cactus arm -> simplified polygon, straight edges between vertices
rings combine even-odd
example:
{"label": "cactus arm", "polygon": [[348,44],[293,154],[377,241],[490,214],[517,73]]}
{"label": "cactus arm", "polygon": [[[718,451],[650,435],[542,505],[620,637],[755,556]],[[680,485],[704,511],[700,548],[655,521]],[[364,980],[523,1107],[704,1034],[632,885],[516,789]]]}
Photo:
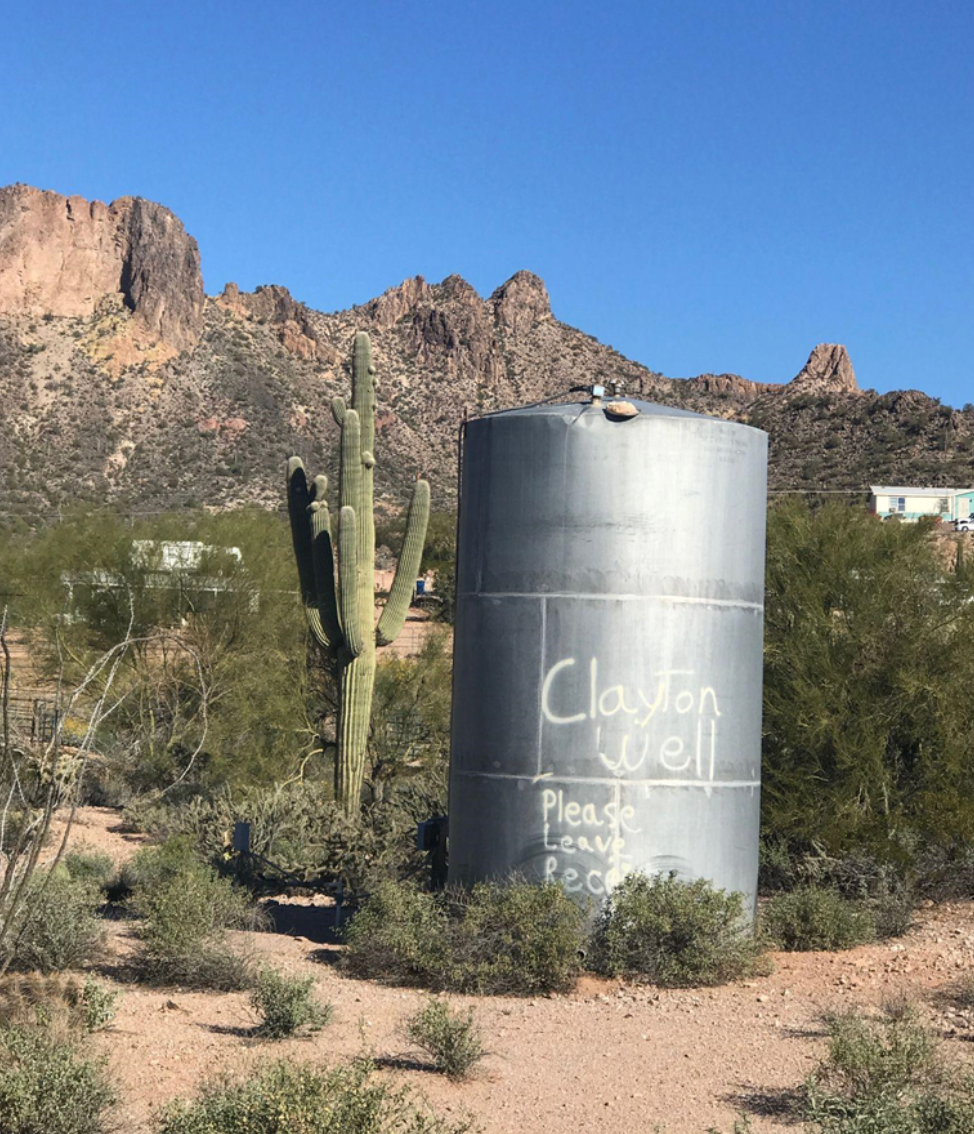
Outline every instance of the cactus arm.
{"label": "cactus arm", "polygon": [[312,554],[317,596],[317,611],[323,635],[329,647],[334,650],[341,646],[343,637],[339,621],[335,583],[335,568],[328,506],[323,491],[317,494],[317,501],[311,505]]}
{"label": "cactus arm", "polygon": [[373,364],[370,337],[367,332],[356,332],[353,350],[352,376],[353,380],[352,405],[359,414],[361,421],[361,446],[364,451],[372,452],[374,448],[374,425],[376,404],[375,387],[375,368]]}
{"label": "cactus arm", "polygon": [[309,509],[316,493],[317,482],[309,489],[306,472],[300,458],[292,457],[287,464],[287,492],[288,510],[302,603],[310,630],[318,643],[327,649],[330,645],[329,637],[320,617],[313,557],[312,527],[309,518]]}
{"label": "cactus arm", "polygon": [[319,474],[313,479],[310,490],[310,502],[325,502],[327,498],[328,478]]}
{"label": "cactus arm", "polygon": [[346,412],[346,404],[344,398],[337,396],[332,399],[332,411],[334,419],[339,427],[343,426]]}
{"label": "cactus arm", "polygon": [[340,504],[342,508],[350,507],[358,511],[362,504],[361,496],[363,467],[361,455],[360,426],[359,416],[355,410],[349,409],[346,413],[342,427],[340,455]]}
{"label": "cactus arm", "polygon": [[300,458],[292,457],[287,464],[287,504],[302,601],[306,606],[314,604],[316,599],[314,574],[312,562],[311,531],[308,519],[308,508],[311,502],[311,496],[304,467]]}
{"label": "cactus arm", "polygon": [[353,658],[359,657],[364,648],[356,579],[358,563],[356,540],[357,517],[353,508],[346,505],[341,508],[339,516],[339,574],[338,609],[347,652]]}
{"label": "cactus arm", "polygon": [[[370,646],[374,641],[374,571],[375,549],[374,508],[374,456],[376,393],[375,367],[373,363],[371,340],[367,332],[359,331],[355,336],[352,353],[352,404],[359,421],[359,443],[360,479],[356,487],[356,499],[350,502],[355,507],[357,526],[358,578],[360,612],[362,619],[362,634],[368,639]],[[364,607],[370,608],[367,616]]]}
{"label": "cactus arm", "polygon": [[430,488],[426,480],[417,480],[409,507],[402,549],[397,565],[392,588],[376,629],[376,637],[378,645],[388,645],[394,641],[402,629],[413,593],[421,562],[430,510]]}

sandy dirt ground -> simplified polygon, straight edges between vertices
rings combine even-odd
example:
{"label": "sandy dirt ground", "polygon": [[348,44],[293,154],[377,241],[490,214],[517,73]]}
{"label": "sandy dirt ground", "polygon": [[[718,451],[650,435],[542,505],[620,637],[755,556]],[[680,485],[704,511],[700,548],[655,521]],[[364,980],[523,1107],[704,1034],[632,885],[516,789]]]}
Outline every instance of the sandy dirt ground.
{"label": "sandy dirt ground", "polygon": [[[900,940],[837,954],[776,954],[771,976],[712,990],[656,990],[585,979],[573,995],[534,999],[450,997],[453,1004],[474,1006],[491,1052],[467,1083],[454,1084],[429,1071],[401,1035],[402,1021],[420,1005],[424,994],[348,979],[336,971],[331,909],[296,902],[276,904],[277,933],[238,934],[239,943],[291,974],[315,974],[320,997],[334,1005],[334,1020],[318,1035],[275,1043],[257,1042],[250,1033],[256,1021],[245,994],[215,994],[141,988],[124,982],[116,1020],[95,1042],[108,1056],[122,1094],[118,1129],[136,1134],[150,1131],[152,1112],[172,1097],[190,1095],[201,1081],[224,1072],[240,1073],[279,1057],[324,1065],[368,1051],[392,1074],[424,1094],[437,1111],[449,1116],[471,1115],[486,1134],[574,1134],[611,1128],[617,1134],[702,1134],[712,1127],[729,1132],[736,1115],[747,1112],[757,1134],[797,1129],[781,1111],[781,1095],[800,1083],[822,1055],[822,1013],[855,1005],[872,1006],[902,994],[915,997],[951,1053],[964,1060],[974,1045],[974,1017],[952,1011],[937,994],[962,975],[974,973],[974,904],[958,903],[919,910],[912,932]],[[108,852],[119,862],[133,853],[143,840],[117,831],[118,813],[89,807],[79,814],[70,843]],[[134,943],[130,924],[110,922],[106,978],[118,973]]]}

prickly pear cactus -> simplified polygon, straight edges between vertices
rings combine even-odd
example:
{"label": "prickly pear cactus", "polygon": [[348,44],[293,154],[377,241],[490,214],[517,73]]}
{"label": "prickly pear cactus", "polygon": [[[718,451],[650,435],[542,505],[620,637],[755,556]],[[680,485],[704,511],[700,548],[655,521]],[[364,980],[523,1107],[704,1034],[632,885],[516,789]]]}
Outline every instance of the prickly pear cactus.
{"label": "prickly pear cactus", "polygon": [[292,456],[287,467],[288,508],[302,600],[312,633],[335,663],[339,686],[335,780],[336,797],[350,813],[358,807],[364,778],[376,664],[376,646],[393,643],[404,624],[420,564],[430,510],[430,489],[426,480],[417,480],[409,508],[404,542],[389,597],[376,626],[374,611],[374,569],[375,547],[374,500],[375,372],[368,333],[358,332],[355,339],[352,364],[353,378],[351,406],[340,397],[333,400],[333,413],[340,430],[337,548],[333,547],[326,477],[317,475],[310,484],[301,459]]}

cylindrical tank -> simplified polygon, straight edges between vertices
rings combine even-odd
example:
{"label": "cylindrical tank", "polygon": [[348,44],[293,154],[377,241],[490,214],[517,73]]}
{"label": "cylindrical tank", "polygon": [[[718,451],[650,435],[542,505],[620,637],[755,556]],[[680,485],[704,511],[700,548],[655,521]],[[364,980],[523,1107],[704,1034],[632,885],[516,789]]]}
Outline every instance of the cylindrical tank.
{"label": "cylindrical tank", "polygon": [[461,480],[449,822],[451,883],[517,874],[558,881],[569,892],[599,900],[631,870],[706,879],[755,901],[758,863],[767,436],[757,429],[659,405],[631,400],[627,417],[599,404],[534,406],[470,420],[465,429]]}

